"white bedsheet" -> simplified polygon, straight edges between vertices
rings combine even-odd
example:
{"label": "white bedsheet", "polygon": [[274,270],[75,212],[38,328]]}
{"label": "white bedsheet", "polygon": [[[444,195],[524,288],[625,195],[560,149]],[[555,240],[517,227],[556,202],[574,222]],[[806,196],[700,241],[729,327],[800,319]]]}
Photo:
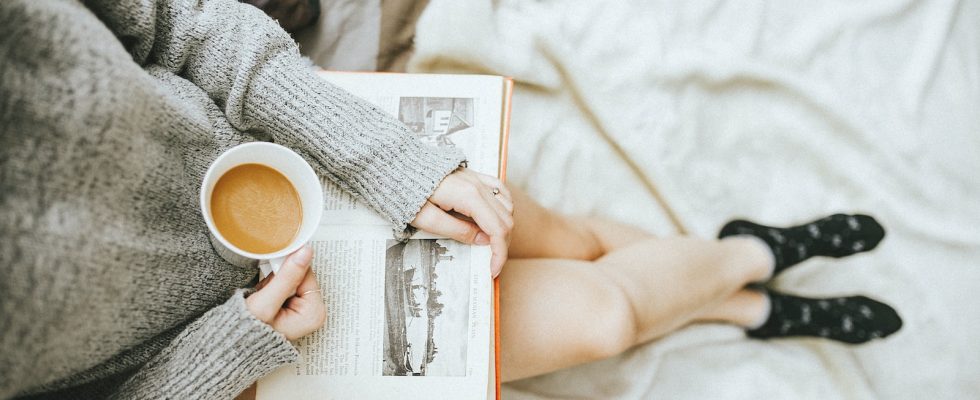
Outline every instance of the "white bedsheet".
{"label": "white bedsheet", "polygon": [[862,293],[895,304],[906,321],[902,331],[886,340],[855,348],[816,340],[752,341],[737,329],[718,325],[692,327],[612,359],[506,385],[504,396],[509,399],[589,398],[737,399],[780,398],[827,399],[966,399],[980,395],[980,154],[980,1],[644,1],[474,1],[433,0],[418,25],[417,52],[410,68],[416,71],[493,73],[515,77],[519,83],[514,102],[508,178],[543,203],[560,211],[609,216],[667,235],[675,230],[642,182],[654,183],[690,234],[711,238],[723,221],[740,216],[775,225],[800,222],[832,212],[868,212],[880,218],[889,234],[876,252],[840,260],[816,259],[785,273],[774,284],[785,291],[820,296]]}

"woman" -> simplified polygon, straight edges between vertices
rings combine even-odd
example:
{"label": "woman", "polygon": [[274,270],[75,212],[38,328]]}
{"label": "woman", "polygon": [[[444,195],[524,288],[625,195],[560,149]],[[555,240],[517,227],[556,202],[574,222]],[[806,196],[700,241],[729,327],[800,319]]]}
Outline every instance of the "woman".
{"label": "woman", "polygon": [[[690,322],[716,320],[744,325],[754,337],[811,334],[858,342],[896,330],[897,315],[886,306],[860,297],[825,302],[742,290],[747,283],[761,281],[811,254],[837,256],[833,232],[851,249],[861,240],[867,250],[877,244],[870,220],[858,219],[861,229],[842,216],[797,229],[772,231],[743,222],[723,231],[724,240],[660,239],[611,222],[568,219],[549,213],[492,178],[457,169],[460,155],[421,146],[397,121],[317,79],[301,64],[291,40],[268,17],[232,1],[189,3],[90,2],[13,0],[0,3],[0,177],[0,275],[0,397],[151,398],[230,398],[263,374],[296,359],[296,350],[286,341],[305,335],[323,323],[323,302],[311,272],[309,248],[291,255],[278,274],[244,297],[256,274],[255,265],[232,266],[214,254],[195,200],[206,165],[222,150],[249,140],[273,140],[297,150],[322,174],[340,183],[402,228],[408,224],[467,242],[492,245],[495,272],[504,264],[514,210],[519,221],[510,250],[514,256],[502,278],[504,379],[516,379],[612,355]],[[831,235],[828,249],[819,234],[807,242],[812,226]],[[446,209],[472,216],[476,224],[455,218]],[[813,303],[809,323],[801,310]]]}
{"label": "woman", "polygon": [[[310,250],[299,251],[269,283],[245,299],[258,271],[254,265],[231,265],[214,252],[196,200],[205,169],[220,152],[243,142],[268,139],[292,148],[307,159],[319,174],[335,181],[386,216],[400,231],[412,226],[492,247],[496,272],[503,264],[512,215],[490,194],[499,181],[458,168],[464,158],[454,151],[422,146],[399,121],[317,78],[303,63],[291,38],[258,9],[232,1],[136,1],[13,0],[0,2],[0,270],[0,398],[27,396],[63,398],[230,398],[264,374],[299,357],[289,341],[321,326],[325,308],[309,268]],[[454,210],[473,217],[474,225],[442,210]]]}

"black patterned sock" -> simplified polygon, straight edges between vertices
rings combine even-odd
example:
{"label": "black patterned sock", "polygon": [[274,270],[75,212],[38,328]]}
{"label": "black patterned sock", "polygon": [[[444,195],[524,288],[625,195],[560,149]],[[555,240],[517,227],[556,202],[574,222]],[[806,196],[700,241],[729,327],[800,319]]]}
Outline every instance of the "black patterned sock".
{"label": "black patterned sock", "polygon": [[726,224],[719,233],[718,238],[741,235],[751,235],[759,238],[769,246],[775,258],[775,274],[812,256],[843,257],[875,248],[885,235],[883,227],[872,217],[865,215],[855,215],[835,214],[806,224],[787,228],[770,227],[743,220],[735,220]]}
{"label": "black patterned sock", "polygon": [[885,304],[863,296],[816,299],[793,296],[769,291],[768,295],[771,306],[769,317],[760,327],[746,331],[748,336],[761,339],[800,336],[818,337],[853,344],[863,343],[876,338],[884,338],[897,331],[902,327],[902,320],[893,308]]}

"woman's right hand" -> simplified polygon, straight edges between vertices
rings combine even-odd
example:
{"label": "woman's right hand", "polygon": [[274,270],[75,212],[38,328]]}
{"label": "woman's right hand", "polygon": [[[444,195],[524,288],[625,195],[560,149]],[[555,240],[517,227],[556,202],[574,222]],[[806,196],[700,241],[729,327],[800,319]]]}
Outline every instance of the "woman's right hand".
{"label": "woman's right hand", "polygon": [[[444,235],[464,243],[490,246],[492,252],[491,265],[491,273],[494,278],[500,273],[507,258],[510,233],[514,226],[513,212],[514,208],[511,193],[499,179],[464,168],[460,168],[444,178],[410,225],[423,230],[440,235]],[[460,218],[460,214],[468,219]]]}
{"label": "woman's right hand", "polygon": [[257,285],[257,291],[246,298],[246,307],[258,319],[268,324],[291,341],[305,336],[322,327],[326,317],[326,310],[319,287],[311,267],[313,253],[311,247],[307,245],[287,257],[277,273],[270,274]]}

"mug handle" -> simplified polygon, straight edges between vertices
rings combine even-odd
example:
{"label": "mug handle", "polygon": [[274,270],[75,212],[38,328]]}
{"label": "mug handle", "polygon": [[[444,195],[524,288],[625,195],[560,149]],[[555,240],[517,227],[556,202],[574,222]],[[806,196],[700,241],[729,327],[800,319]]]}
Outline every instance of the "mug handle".
{"label": "mug handle", "polygon": [[259,262],[260,274],[260,279],[264,279],[264,278],[272,273],[277,273],[285,260],[286,256],[266,260],[262,260]]}

